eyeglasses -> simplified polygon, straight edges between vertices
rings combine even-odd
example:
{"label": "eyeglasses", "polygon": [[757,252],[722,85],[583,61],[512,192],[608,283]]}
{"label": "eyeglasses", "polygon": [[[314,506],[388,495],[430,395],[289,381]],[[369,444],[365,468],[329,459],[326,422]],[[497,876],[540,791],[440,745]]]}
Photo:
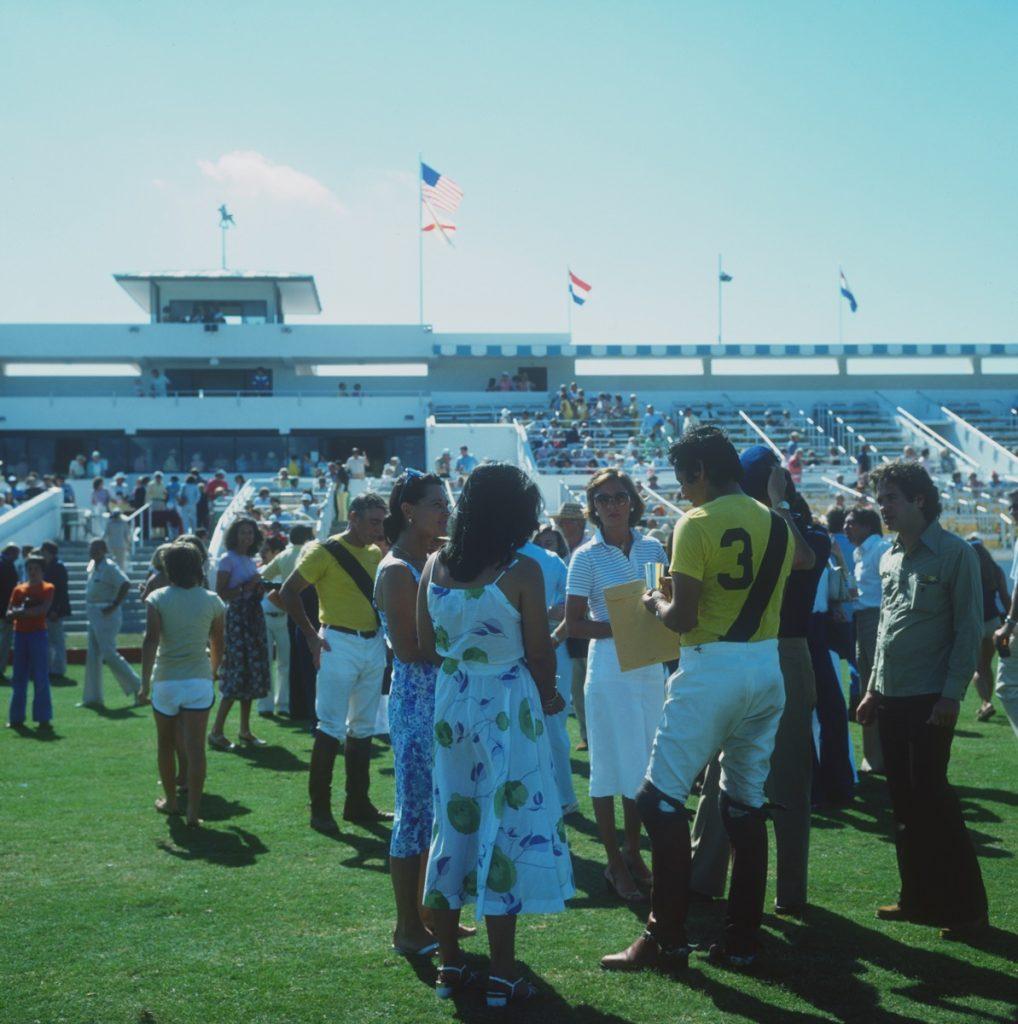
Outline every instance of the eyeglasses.
{"label": "eyeglasses", "polygon": [[631,500],[629,493],[625,491],[621,491],[614,494],[598,493],[593,496],[594,503],[601,506],[621,506],[630,504]]}

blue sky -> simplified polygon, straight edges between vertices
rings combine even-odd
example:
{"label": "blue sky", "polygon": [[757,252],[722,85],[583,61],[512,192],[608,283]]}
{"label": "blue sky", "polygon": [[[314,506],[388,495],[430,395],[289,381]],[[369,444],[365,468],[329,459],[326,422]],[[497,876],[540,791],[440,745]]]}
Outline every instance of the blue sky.
{"label": "blue sky", "polygon": [[0,182],[0,321],[119,322],[143,317],[110,279],[114,271],[217,266],[216,206],[225,199],[239,224],[230,238],[231,266],[314,272],[325,307],[320,322],[400,323],[417,321],[417,153],[464,188],[454,251],[426,238],[426,318],[442,331],[554,331],[566,328],[565,264],[594,285],[590,303],[573,317],[576,341],[609,343],[710,341],[717,332],[716,260],[726,255],[725,341],[837,341],[837,269],[843,264],[861,308],[843,323],[847,342],[1018,342],[1018,201],[1016,197],[1018,78],[1013,69],[1018,3],[857,3],[515,2],[351,4],[313,0],[154,4],[50,1],[4,5],[0,18],[5,44]]}

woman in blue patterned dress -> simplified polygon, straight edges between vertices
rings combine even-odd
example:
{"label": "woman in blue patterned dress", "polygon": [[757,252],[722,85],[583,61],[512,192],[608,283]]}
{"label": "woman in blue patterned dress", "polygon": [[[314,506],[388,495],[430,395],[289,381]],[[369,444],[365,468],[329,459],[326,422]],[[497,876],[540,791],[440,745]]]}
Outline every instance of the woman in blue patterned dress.
{"label": "woman in blue patterned dress", "polygon": [[448,525],[449,507],[444,487],[439,477],[409,470],[398,478],[391,493],[384,528],[390,549],[377,570],[374,598],[394,657],[388,712],[395,771],[395,814],[390,846],[390,873],[396,902],[396,922],[391,944],[404,954],[429,955],[438,947],[421,914],[421,887],[433,822],[432,768],[434,740],[435,666],[418,644],[416,613],[418,583],[427,558],[435,550]]}
{"label": "woman in blue patterned dress", "polygon": [[549,634],[542,572],[535,561],[516,552],[537,527],[540,496],[535,485],[515,466],[496,464],[475,468],[464,486],[447,545],[427,562],[418,596],[418,630],[421,648],[439,665],[435,696],[434,831],[425,881],[425,906],[430,908],[441,957],[436,992],[445,998],[474,980],[460,953],[457,932],[461,907],[476,902],[478,918],[485,917],[491,953],[487,997],[489,1007],[529,998],[536,989],[521,977],[515,964],[515,927],[517,914],[560,912],[575,889],[544,717],[564,712],[564,703],[556,689],[556,660]]}

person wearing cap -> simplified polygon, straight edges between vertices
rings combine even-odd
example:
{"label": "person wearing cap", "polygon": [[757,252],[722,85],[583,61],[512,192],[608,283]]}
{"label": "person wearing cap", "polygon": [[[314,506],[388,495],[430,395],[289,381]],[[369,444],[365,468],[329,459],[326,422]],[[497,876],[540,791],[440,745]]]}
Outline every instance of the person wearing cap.
{"label": "person wearing cap", "polygon": [[[785,697],[765,790],[772,806],[776,851],[776,889],[775,914],[803,918],[806,909],[813,760],[812,714],[817,698],[816,681],[807,635],[818,586],[831,552],[831,540],[827,532],[814,524],[809,510],[787,478],[782,502],[773,501],[769,490],[771,475],[781,464],[773,451],[763,444],[747,448],[741,455],[743,493],[764,505],[788,504],[795,535],[801,538],[813,553],[813,564],[792,569],[781,602],[778,636],[778,652]],[[721,767],[715,758],[708,767],[694,821],[691,887],[700,894],[723,897],[730,850],[718,802]]]}
{"label": "person wearing cap", "polygon": [[[582,751],[588,749],[584,693],[584,686],[587,669],[588,639],[565,635],[565,644],[571,666],[571,692],[572,706],[578,722],[580,739],[576,749]],[[564,502],[558,512],[549,517],[567,542],[569,553],[566,561],[568,565],[577,549],[583,545],[586,539],[586,516],[582,506],[577,502]]]}
{"label": "person wearing cap", "polygon": [[392,456],[383,467],[382,472],[382,478],[387,479],[395,479],[400,473],[400,459],[396,456]]}
{"label": "person wearing cap", "polygon": [[108,474],[108,460],[102,456],[98,450],[93,450],[86,469],[87,475],[93,477],[106,477]]}
{"label": "person wearing cap", "polygon": [[[369,798],[371,746],[386,664],[386,648],[373,598],[374,580],[383,555],[377,543],[383,539],[383,525],[388,509],[385,498],[368,491],[350,501],[348,529],[323,543],[308,543],[280,591],[281,603],[304,637],[318,673],[315,712],[318,720],[311,760],[309,784],[312,829],[335,836],[340,831],[330,808],[335,759],[343,743],[346,775],[345,821],[367,822],[391,820],[392,815],[377,809]],[[315,587],[319,601],[319,629],[309,620],[300,596],[307,587]]]}

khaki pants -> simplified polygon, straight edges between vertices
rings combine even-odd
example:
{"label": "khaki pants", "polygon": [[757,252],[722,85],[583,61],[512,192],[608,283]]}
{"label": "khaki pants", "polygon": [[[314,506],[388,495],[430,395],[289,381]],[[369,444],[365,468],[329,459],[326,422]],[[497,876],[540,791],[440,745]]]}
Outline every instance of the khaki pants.
{"label": "khaki pants", "polygon": [[587,741],[584,689],[587,667],[587,658],[571,658],[571,695],[573,708],[579,725],[580,736],[583,743]]}
{"label": "khaki pants", "polygon": [[[816,701],[815,680],[806,639],[791,638],[779,640],[779,654],[785,693],[785,704],[776,735],[770,771],[765,787],[768,801],[780,805],[772,810],[777,851],[777,880],[776,903],[786,906],[801,906],[807,902],[807,885],[812,775],[812,713]],[[721,819],[718,801],[720,769],[716,756],[708,767],[692,831],[693,850],[691,889],[712,896],[723,896],[729,856],[729,843]]]}
{"label": "khaki pants", "polygon": [[257,711],[261,713],[282,712],[289,713],[290,640],[288,626],[288,616],[284,613],[265,612],[266,631],[269,642],[270,660],[274,650],[275,658],[273,669],[273,692],[259,700]]}
{"label": "khaki pants", "polygon": [[87,608],[88,630],[88,644],[83,702],[98,704],[103,703],[102,668],[104,663],[108,666],[126,695],[136,695],[140,689],[141,680],[117,649],[117,642],[123,614],[119,608],[107,615],[103,614],[101,606],[91,605]]}
{"label": "khaki pants", "polygon": [[47,633],[49,672],[51,676],[66,676],[67,665],[66,642],[63,619],[47,619]]}
{"label": "khaki pants", "polygon": [[[855,611],[856,637],[856,651],[857,665],[860,678],[860,698],[865,695],[875,662],[879,608],[869,608]],[[875,723],[862,727],[863,749],[863,761],[859,770],[884,772],[884,758],[878,734],[878,727]]]}

